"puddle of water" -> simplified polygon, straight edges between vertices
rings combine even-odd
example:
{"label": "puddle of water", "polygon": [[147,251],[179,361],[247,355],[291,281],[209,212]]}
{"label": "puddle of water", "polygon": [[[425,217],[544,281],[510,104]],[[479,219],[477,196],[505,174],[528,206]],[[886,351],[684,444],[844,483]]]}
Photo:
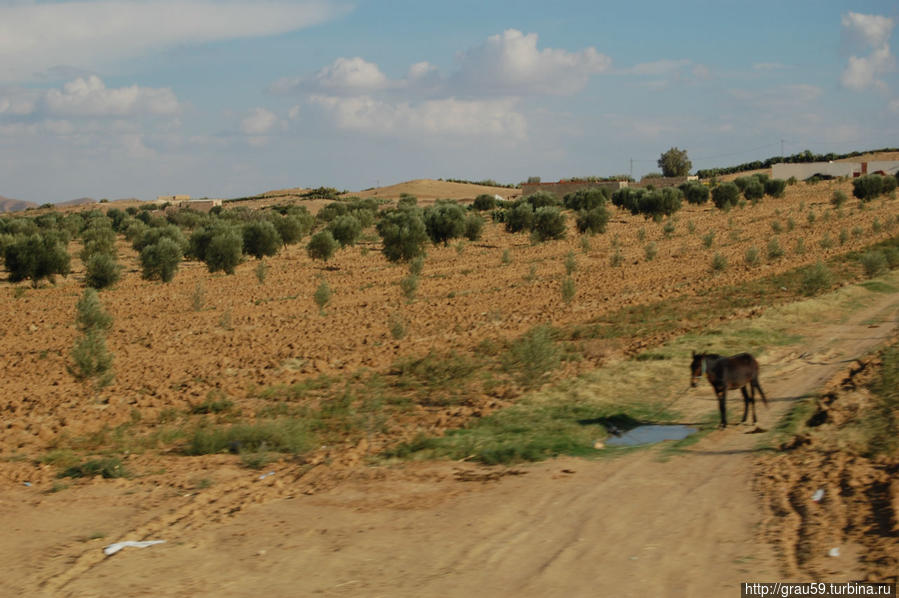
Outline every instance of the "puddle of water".
{"label": "puddle of water", "polygon": [[696,432],[696,428],[683,425],[642,425],[631,429],[619,436],[611,436],[604,441],[607,446],[633,446],[656,443],[667,440],[680,440]]}

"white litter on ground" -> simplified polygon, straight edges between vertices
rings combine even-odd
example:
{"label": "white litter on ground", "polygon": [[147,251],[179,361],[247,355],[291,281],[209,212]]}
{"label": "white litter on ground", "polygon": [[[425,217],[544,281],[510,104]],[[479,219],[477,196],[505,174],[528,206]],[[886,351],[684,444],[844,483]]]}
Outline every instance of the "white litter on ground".
{"label": "white litter on ground", "polygon": [[815,491],[816,492],[812,495],[812,499],[814,502],[818,502],[823,498],[824,494],[824,489],[819,489]]}
{"label": "white litter on ground", "polygon": [[150,541],[126,541],[114,543],[104,547],[103,551],[108,556],[116,553],[126,547],[144,548],[152,545],[164,543],[166,540],[154,540]]}

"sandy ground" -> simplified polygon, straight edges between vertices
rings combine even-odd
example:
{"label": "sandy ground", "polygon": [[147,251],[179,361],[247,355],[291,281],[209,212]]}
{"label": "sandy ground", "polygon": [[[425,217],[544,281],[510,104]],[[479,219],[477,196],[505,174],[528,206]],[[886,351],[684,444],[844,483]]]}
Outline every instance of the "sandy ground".
{"label": "sandy ground", "polygon": [[[317,476],[317,467],[299,471],[276,466],[266,479],[223,462],[197,461],[197,475],[215,478],[210,487],[136,486],[125,480],[101,481],[46,495],[21,486],[0,492],[0,526],[7,531],[0,543],[4,574],[0,580],[1,595],[94,596],[255,596],[259,595],[388,596],[647,596],[696,596],[737,595],[740,581],[783,581],[787,567],[762,534],[763,508],[751,482],[762,434],[751,434],[752,426],[735,426],[714,433],[674,456],[658,448],[595,461],[564,459],[509,469],[484,468],[465,463],[411,464],[399,467],[348,467],[342,476]],[[819,388],[895,331],[899,294],[886,294],[838,325],[809,325],[796,330],[806,338],[801,346],[778,347],[764,354],[762,384],[770,400],[769,410],[760,409],[760,427],[771,428],[797,398]],[[697,422],[716,408],[710,387],[691,390],[677,407],[685,413],[685,423]],[[821,579],[847,580],[859,573],[859,552],[849,545],[818,574]],[[164,539],[168,543],[103,557],[103,545],[123,540]],[[732,420],[738,404],[731,402]]]}

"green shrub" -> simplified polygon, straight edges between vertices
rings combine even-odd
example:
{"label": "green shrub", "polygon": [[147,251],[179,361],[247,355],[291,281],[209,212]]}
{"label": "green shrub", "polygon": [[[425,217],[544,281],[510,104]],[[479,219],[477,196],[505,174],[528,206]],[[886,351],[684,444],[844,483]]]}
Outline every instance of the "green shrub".
{"label": "green shrub", "polygon": [[534,211],[530,204],[526,202],[521,202],[516,205],[504,211],[504,222],[507,232],[514,233],[530,231],[534,225]]}
{"label": "green shrub", "polygon": [[745,263],[749,266],[753,267],[757,266],[760,262],[760,255],[758,249],[754,247],[750,247],[746,252],[744,258]]}
{"label": "green shrub", "polygon": [[82,234],[83,247],[80,253],[80,257],[83,262],[87,263],[92,255],[99,253],[115,255],[116,251],[116,235],[110,220],[104,218],[102,219],[93,219],[90,225]]}
{"label": "green shrub", "polygon": [[644,251],[645,255],[647,261],[652,261],[657,256],[658,250],[657,246],[655,242],[650,242],[644,247]]}
{"label": "green shrub", "polygon": [[400,287],[404,296],[408,302],[414,301],[418,289],[419,283],[418,275],[411,274],[410,275],[400,280]]}
{"label": "green shrub", "polygon": [[423,217],[427,233],[433,244],[443,243],[444,246],[448,245],[449,240],[461,237],[465,231],[465,213],[461,206],[455,203],[439,203],[424,210]]}
{"label": "green shrub", "polygon": [[666,187],[665,188],[652,190],[642,195],[639,199],[637,203],[638,212],[644,215],[644,217],[658,219],[664,216],[670,216],[679,210],[682,204],[682,193],[677,187]]}
{"label": "green shrub", "polygon": [[417,206],[417,198],[410,194],[406,193],[402,193],[398,200],[397,207],[400,209],[404,209],[413,208]]}
{"label": "green shrub", "polygon": [[540,190],[523,198],[535,211],[542,207],[558,206],[562,204],[554,194],[547,191]]}
{"label": "green shrub", "polygon": [[843,191],[839,190],[834,190],[832,197],[831,202],[834,207],[838,209],[843,206],[848,199],[846,195]]}
{"label": "green shrub", "polygon": [[166,283],[172,281],[182,259],[182,247],[170,237],[162,237],[154,244],[145,246],[140,253],[139,257],[142,269],[142,277],[149,280],[158,278]]}
{"label": "green shrub", "polygon": [[565,195],[563,201],[564,207],[573,211],[590,210],[599,207],[604,206],[608,200],[607,190],[601,188],[592,188],[588,189],[583,189]]}
{"label": "green shrub", "polygon": [[382,252],[389,261],[394,262],[410,260],[424,253],[424,244],[429,238],[425,225],[416,209],[403,209],[387,212],[377,224],[377,230],[383,242]]}
{"label": "green shrub", "polygon": [[[208,243],[203,251],[202,259],[205,263],[209,272],[223,271],[227,274],[234,274],[236,267],[242,261],[244,240],[239,228],[232,226],[220,225],[211,231]],[[190,240],[193,242],[193,235]]]}
{"label": "green shrub", "polygon": [[82,380],[96,378],[99,385],[103,386],[111,382],[111,369],[113,358],[106,346],[105,337],[101,331],[95,330],[90,330],[76,340],[70,355],[74,362],[74,367],[69,370],[77,379]]}
{"label": "green shrub", "polygon": [[711,269],[715,272],[719,272],[724,271],[727,267],[727,260],[722,254],[716,253],[713,257],[711,264]]}
{"label": "green shrub", "polygon": [[892,246],[888,246],[883,249],[884,255],[887,261],[888,266],[890,269],[894,269],[899,268],[899,248]]}
{"label": "green shrub", "polygon": [[812,296],[826,290],[831,286],[833,279],[832,273],[823,262],[819,260],[812,266],[805,269],[802,276],[801,289],[802,293],[806,296]]}
{"label": "green shrub", "polygon": [[329,230],[322,230],[312,236],[307,246],[307,254],[311,259],[325,261],[329,260],[334,254],[338,247],[338,243]]}
{"label": "green shrub", "polygon": [[634,214],[638,214],[640,210],[639,204],[642,197],[645,193],[644,189],[625,187],[617,190],[613,193],[611,198],[612,204],[621,209],[627,210]]}
{"label": "green shrub", "polygon": [[561,239],[565,237],[566,231],[565,222],[566,218],[561,209],[555,206],[544,206],[536,209],[534,215],[533,238],[539,242],[543,242],[547,240]]}
{"label": "green shrub", "polygon": [[275,227],[281,240],[284,245],[290,245],[298,243],[311,229],[313,221],[313,217],[306,212],[306,219],[299,215],[290,214],[283,216],[272,218],[271,221]]}
{"label": "green shrub", "polygon": [[709,188],[705,185],[695,181],[689,181],[679,186],[679,187],[688,203],[696,205],[701,205],[706,203],[709,198]]}
{"label": "green shrub", "polygon": [[749,185],[759,180],[754,176],[742,176],[733,180],[733,184],[737,186],[741,193],[745,192],[745,190]]}
{"label": "green shrub", "polygon": [[124,466],[119,458],[115,457],[103,457],[105,458],[92,459],[80,464],[74,465],[67,468],[58,475],[59,478],[67,477],[78,478],[92,478],[98,475],[105,479],[125,478],[130,477],[130,473]]}
{"label": "green shrub", "polygon": [[76,326],[79,331],[86,332],[93,330],[100,331],[104,331],[110,328],[112,323],[112,318],[103,308],[98,295],[96,291],[91,288],[86,288],[76,305]]}
{"label": "green shrub", "polygon": [[757,178],[753,177],[743,189],[743,193],[746,199],[754,203],[762,199],[765,193],[765,187]]}
{"label": "green shrub", "polygon": [[143,251],[147,246],[157,244],[161,239],[166,238],[177,244],[182,254],[188,249],[188,243],[179,227],[172,225],[163,224],[159,226],[149,227],[143,230],[142,234],[134,239],[132,242],[133,249],[139,253]]}
{"label": "green shrub", "polygon": [[570,304],[574,298],[576,293],[576,289],[574,280],[568,275],[562,282],[561,291],[562,299],[566,304]]}
{"label": "green shrub", "polygon": [[515,341],[511,343],[507,353],[503,356],[502,360],[505,370],[514,376],[523,387],[530,388],[542,382],[549,373],[558,366],[560,359],[560,352],[554,342],[554,334],[551,328],[547,326],[537,326]]}
{"label": "green shrub", "polygon": [[769,241],[767,245],[767,256],[769,260],[776,259],[783,257],[784,251],[780,245],[777,238],[773,236]]}
{"label": "green shrub", "polygon": [[333,237],[338,243],[340,247],[353,246],[361,235],[362,227],[360,222],[355,216],[347,214],[337,217],[329,223],[328,229]]}
{"label": "green shrub", "polygon": [[853,195],[857,198],[864,202],[870,201],[880,195],[883,191],[884,179],[881,175],[873,174],[858,177],[852,180],[853,188]]}
{"label": "green shrub", "polygon": [[299,454],[307,451],[313,447],[312,435],[308,431],[307,424],[298,419],[282,419],[273,421],[258,421],[248,424],[235,424],[223,427],[202,426],[194,430],[184,451],[187,455],[196,455],[213,454],[228,451],[236,451],[243,454],[267,450],[280,453]]}
{"label": "green shrub", "polygon": [[474,213],[470,213],[465,217],[464,237],[471,241],[477,241],[481,239],[482,234],[485,221],[482,217]]}
{"label": "green shrub", "polygon": [[322,313],[324,313],[324,308],[330,301],[332,297],[332,292],[326,280],[323,277],[313,296],[314,300]]}
{"label": "green shrub", "polygon": [[882,189],[881,193],[885,195],[891,194],[897,187],[897,178],[899,178],[899,172],[895,177],[887,175],[882,177]]}
{"label": "green shrub", "polygon": [[487,194],[481,194],[476,197],[472,205],[473,209],[481,211],[491,210],[495,208],[496,204],[496,200],[494,196]]}
{"label": "green shrub", "polygon": [[786,181],[782,179],[770,179],[765,181],[764,182],[764,190],[767,195],[777,198],[781,198],[785,195]]}
{"label": "green shrub", "polygon": [[662,229],[663,233],[666,238],[670,238],[675,231],[675,224],[673,220],[669,219],[664,225]]}
{"label": "green shrub", "polygon": [[86,271],[85,282],[87,286],[96,289],[101,289],[109,287],[116,283],[120,277],[121,268],[113,255],[106,253],[95,253],[91,255],[86,263]]}
{"label": "green shrub", "polygon": [[424,261],[424,257],[420,255],[409,261],[409,272],[411,275],[418,276],[420,275],[423,269]]}
{"label": "green shrub", "polygon": [[711,193],[712,200],[717,208],[725,210],[734,207],[739,199],[741,191],[739,187],[734,183],[723,183],[716,186]]}
{"label": "green shrub", "polygon": [[701,237],[704,247],[709,248],[713,245],[715,237],[715,231],[710,231]]}
{"label": "green shrub", "polygon": [[866,275],[870,277],[876,276],[884,272],[888,269],[888,262],[884,253],[878,250],[874,250],[864,253],[859,259],[859,260],[863,267]]}
{"label": "green shrub", "polygon": [[600,205],[588,210],[579,210],[576,216],[576,227],[579,233],[592,235],[605,232],[610,216],[606,206]]}
{"label": "green shrub", "polygon": [[263,256],[275,256],[283,243],[275,227],[270,221],[264,220],[256,220],[245,223],[242,228],[243,244],[243,250],[245,254],[251,255],[260,260]]}
{"label": "green shrub", "polygon": [[37,287],[41,280],[46,279],[54,283],[56,274],[67,276],[70,271],[70,258],[64,246],[50,235],[31,234],[12,241],[5,247],[4,254],[5,266],[9,273],[9,281],[13,283],[27,279],[31,279],[33,287]]}

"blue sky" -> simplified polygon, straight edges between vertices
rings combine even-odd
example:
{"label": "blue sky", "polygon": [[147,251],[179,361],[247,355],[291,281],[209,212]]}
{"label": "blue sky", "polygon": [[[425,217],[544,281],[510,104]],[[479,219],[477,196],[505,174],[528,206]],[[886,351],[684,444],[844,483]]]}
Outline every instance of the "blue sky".
{"label": "blue sky", "polygon": [[0,195],[44,203],[84,196],[152,198],[163,193],[228,198],[282,187],[323,185],[354,190],[416,178],[493,178],[502,182],[630,172],[637,176],[655,170],[658,155],[673,145],[687,150],[696,168],[728,165],[778,154],[810,149],[819,153],[899,145],[899,81],[894,43],[899,10],[895,2],[717,2],[457,1],[121,0],[38,1],[0,0]]}

